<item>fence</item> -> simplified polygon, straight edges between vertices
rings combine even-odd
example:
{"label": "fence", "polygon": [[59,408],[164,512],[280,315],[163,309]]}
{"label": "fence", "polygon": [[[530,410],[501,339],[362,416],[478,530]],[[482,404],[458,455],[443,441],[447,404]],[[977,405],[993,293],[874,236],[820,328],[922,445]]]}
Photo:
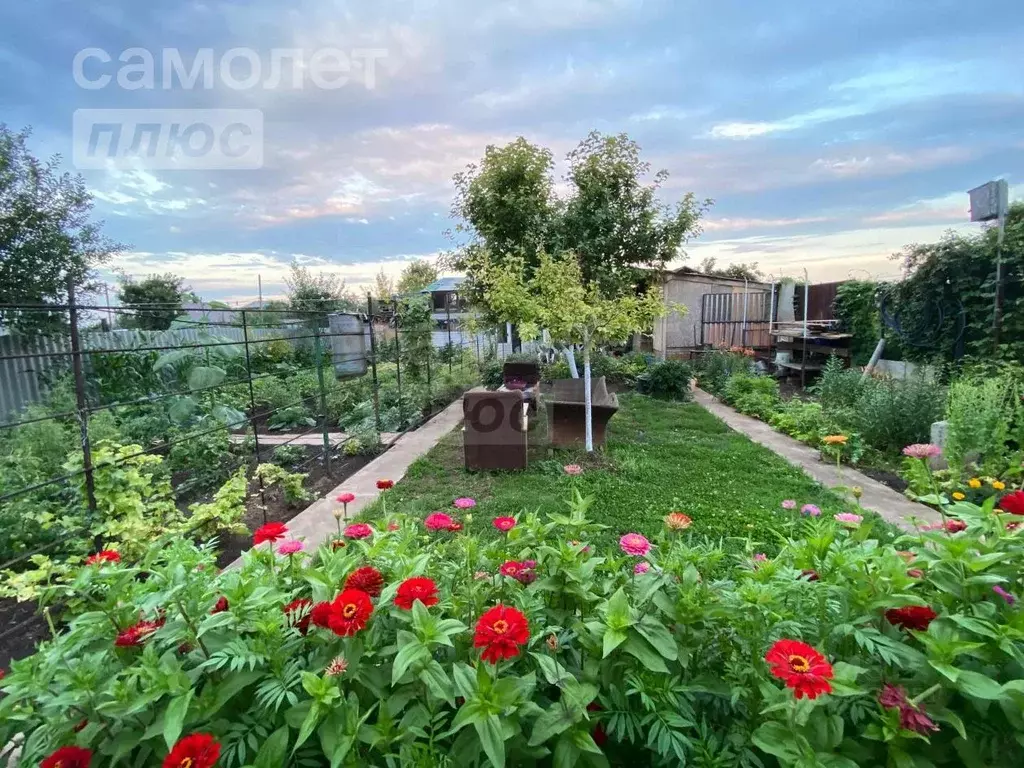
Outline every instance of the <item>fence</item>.
{"label": "fence", "polygon": [[701,303],[701,345],[750,347],[756,349],[769,347],[770,293],[766,291],[757,292],[704,294]]}
{"label": "fence", "polygon": [[[406,321],[380,311],[368,297],[365,312],[348,316],[350,330],[337,332],[325,313],[239,309],[232,320],[189,322],[186,328],[163,331],[84,332],[82,318],[98,312],[130,316],[134,309],[78,305],[73,290],[65,306],[4,306],[16,313],[39,311],[62,314],[63,332],[43,338],[6,340],[0,350],[0,396],[6,407],[0,418],[0,570],[24,571],[33,555],[84,555],[101,544],[91,536],[95,526],[117,512],[96,489],[141,456],[159,457],[173,480],[173,501],[181,510],[189,501],[205,502],[217,486],[243,466],[250,469],[273,460],[286,445],[306,454],[289,464],[290,471],[301,472],[319,464],[329,477],[341,449],[372,453],[414,427],[479,381],[481,369],[497,348],[491,334],[436,330],[433,322]],[[338,379],[334,373],[356,361],[365,361],[365,374]],[[266,521],[263,481],[258,479],[258,492]],[[17,625],[0,633],[0,640],[19,630]]]}

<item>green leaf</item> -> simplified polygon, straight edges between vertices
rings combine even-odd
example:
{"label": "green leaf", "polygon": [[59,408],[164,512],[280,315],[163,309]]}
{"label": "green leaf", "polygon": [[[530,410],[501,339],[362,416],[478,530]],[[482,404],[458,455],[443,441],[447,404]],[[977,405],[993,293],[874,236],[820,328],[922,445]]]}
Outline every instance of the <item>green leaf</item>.
{"label": "green leaf", "polygon": [[396,685],[401,678],[410,667],[415,663],[425,660],[430,657],[430,650],[417,639],[415,639],[405,644],[400,650],[393,661],[392,678],[392,686]]}
{"label": "green leaf", "polygon": [[572,732],[571,737],[574,746],[583,752],[589,752],[595,754],[602,755],[603,753],[599,746],[595,742],[590,732],[586,730],[577,729]]}
{"label": "green leaf", "polygon": [[176,397],[168,408],[168,415],[171,420],[176,423],[183,423],[192,417],[198,406],[196,402],[191,396]]}
{"label": "green leaf", "polygon": [[576,768],[579,759],[580,753],[577,747],[576,747],[570,734],[564,734],[556,744],[553,757],[553,768]]}
{"label": "green leaf", "polygon": [[419,678],[427,687],[434,696],[454,705],[454,691],[452,683],[442,666],[434,659],[430,659],[419,674]]}
{"label": "green leaf", "polygon": [[484,751],[495,768],[503,768],[505,761],[505,752],[504,739],[500,721],[496,715],[492,714],[481,720],[474,721],[473,725],[476,730]]}
{"label": "green leaf", "polygon": [[295,743],[292,749],[292,755],[303,744],[307,741],[319,724],[323,715],[322,706],[314,702],[302,723]]}
{"label": "green leaf", "polygon": [[646,639],[663,658],[674,661],[678,658],[676,642],[666,627],[654,617],[647,616],[634,628]]}
{"label": "green leaf", "polygon": [[669,671],[662,658],[643,637],[636,633],[635,629],[631,629],[628,640],[623,647],[626,652],[632,655],[651,671],[668,675]]}
{"label": "green leaf", "polygon": [[630,607],[624,590],[621,586],[612,596],[608,601],[606,607],[606,621],[609,626],[619,630],[624,630],[633,623],[630,612]]}
{"label": "green leaf", "polygon": [[194,689],[189,689],[185,694],[177,696],[171,701],[166,710],[164,718],[163,735],[166,744],[169,750],[180,737],[183,728],[183,724],[194,694]]}
{"label": "green leaf", "polygon": [[575,722],[573,715],[562,703],[556,702],[536,720],[529,741],[529,746],[538,746],[571,727]]}
{"label": "green leaf", "polygon": [[189,373],[188,384],[190,390],[196,390],[214,387],[220,384],[226,378],[226,371],[220,367],[214,366],[200,366],[195,368]]}
{"label": "green leaf", "polygon": [[930,713],[933,719],[940,722],[944,722],[950,725],[955,729],[962,739],[968,739],[965,727],[961,719],[956,713],[947,709],[940,712],[934,712]]}
{"label": "green leaf", "polygon": [[289,729],[287,725],[277,729],[262,745],[253,764],[253,768],[280,768],[284,765],[289,741]]}
{"label": "green leaf", "polygon": [[210,631],[233,624],[235,620],[233,615],[226,611],[206,616],[199,624],[197,631],[197,637],[201,637]]}
{"label": "green leaf", "polygon": [[617,647],[627,640],[628,636],[624,630],[617,629],[607,626],[603,637],[603,658],[607,658]]}
{"label": "green leaf", "polygon": [[797,738],[803,742],[803,737],[794,738],[795,734],[780,723],[772,722],[765,722],[751,736],[754,745],[763,751],[776,757],[783,763],[794,763],[801,757],[801,750],[797,745]]}
{"label": "green leaf", "polygon": [[453,666],[453,677],[457,693],[468,701],[475,695],[478,686],[475,674],[472,668],[464,663],[458,663]]}
{"label": "green leaf", "polygon": [[956,683],[959,690],[968,695],[987,700],[995,700],[1003,697],[1003,688],[999,683],[985,675],[968,670],[960,670]]}
{"label": "green leaf", "polygon": [[546,681],[552,685],[556,685],[562,680],[573,677],[566,668],[560,665],[554,657],[542,653],[532,652],[531,654],[537,662]]}

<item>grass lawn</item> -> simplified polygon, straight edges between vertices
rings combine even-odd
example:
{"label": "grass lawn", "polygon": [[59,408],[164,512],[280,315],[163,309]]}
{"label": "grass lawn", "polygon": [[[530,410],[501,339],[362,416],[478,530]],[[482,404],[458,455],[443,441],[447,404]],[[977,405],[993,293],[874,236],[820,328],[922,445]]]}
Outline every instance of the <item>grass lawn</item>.
{"label": "grass lawn", "polygon": [[[388,495],[389,506],[397,502],[401,512],[421,517],[437,509],[452,512],[452,500],[466,495],[477,500],[469,530],[492,533],[492,517],[526,511],[562,511],[574,485],[594,500],[589,517],[610,527],[609,538],[634,530],[651,536],[661,529],[663,517],[672,510],[683,511],[694,519],[689,536],[736,537],[728,548],[741,548],[748,536],[774,550],[772,528],[780,528],[795,514],[781,511],[780,504],[785,498],[818,505],[826,515],[848,508],[842,500],[766,449],[735,432],[698,405],[670,403],[633,394],[620,395],[620,409],[610,424],[606,449],[588,457],[585,452],[544,449],[534,450],[526,472],[477,473],[464,470],[461,430],[456,429],[410,468],[408,474]],[[565,476],[562,467],[570,462],[582,464],[585,473],[576,477]],[[380,501],[365,510],[364,519],[380,517]]]}

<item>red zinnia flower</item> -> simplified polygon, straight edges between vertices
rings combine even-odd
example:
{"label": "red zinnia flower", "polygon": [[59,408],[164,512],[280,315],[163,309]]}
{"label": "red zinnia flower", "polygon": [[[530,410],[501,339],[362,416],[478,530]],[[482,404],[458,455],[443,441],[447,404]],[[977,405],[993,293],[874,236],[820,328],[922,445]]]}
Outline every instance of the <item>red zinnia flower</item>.
{"label": "red zinnia flower", "polygon": [[95,564],[112,563],[116,563],[120,562],[121,558],[118,552],[114,550],[106,549],[87,557],[85,564],[90,566]]}
{"label": "red zinnia flower", "polygon": [[344,584],[344,588],[360,589],[368,594],[372,597],[376,597],[380,595],[384,580],[380,572],[371,566],[363,566],[352,572],[346,579]]}
{"label": "red zinnia flower", "polygon": [[353,539],[363,539],[372,535],[373,531],[370,525],[363,523],[354,523],[346,527],[343,534],[346,538]]}
{"label": "red zinnia flower", "polygon": [[428,607],[438,603],[437,588],[434,581],[426,577],[412,577],[402,582],[397,591],[394,600],[396,606],[405,610],[411,610],[414,602],[418,600]]}
{"label": "red zinnia flower", "polygon": [[322,601],[314,605],[310,613],[310,617],[311,623],[320,628],[329,628],[329,622],[331,611],[331,603],[328,601]]}
{"label": "red zinnia flower", "polygon": [[311,611],[312,601],[308,598],[299,598],[284,606],[282,610],[286,615],[287,620],[289,624],[296,627],[302,635],[307,635],[309,625],[311,618]]}
{"label": "red zinnia flower", "polygon": [[165,623],[161,620],[155,621],[149,621],[143,620],[122,630],[117,636],[114,643],[118,647],[126,647],[139,646],[160,628]]}
{"label": "red zinnia flower", "polygon": [[372,611],[372,603],[368,594],[360,589],[346,588],[332,601],[328,627],[336,634],[340,636],[351,636],[364,629]]}
{"label": "red zinnia flower", "polygon": [[770,648],[765,657],[772,675],[784,681],[787,687],[792,688],[797,699],[805,697],[815,699],[819,694],[832,692],[828,680],[833,677],[832,667],[825,657],[812,647],[797,640],[781,639]]}
{"label": "red zinnia flower", "polygon": [[1002,497],[999,502],[999,508],[1012,514],[1024,516],[1024,490],[1017,490]]}
{"label": "red zinnia flower", "polygon": [[93,753],[87,749],[75,746],[66,746],[58,749],[41,761],[40,768],[89,768]]}
{"label": "red zinnia flower", "polygon": [[211,611],[211,614],[214,614],[227,611],[229,608],[229,604],[227,598],[224,596],[220,596],[215,605]]}
{"label": "red zinnia flower", "polygon": [[903,607],[885,610],[885,617],[892,624],[907,629],[926,631],[931,621],[937,617],[937,613],[928,606],[907,606]]}
{"label": "red zinnia flower", "polygon": [[[608,738],[607,734],[600,723],[596,723],[591,735],[595,743],[600,747],[604,747],[607,742]],[[589,712],[598,712],[602,711],[602,707],[595,701],[587,705],[586,710]]]}
{"label": "red zinnia flower", "polygon": [[163,762],[162,768],[213,768],[220,755],[220,744],[214,740],[212,735],[204,733],[195,733],[180,739],[174,746]]}
{"label": "red zinnia flower", "polygon": [[355,494],[349,492],[338,494],[337,499],[338,503],[347,504],[352,502],[356,499]]}
{"label": "red zinnia flower", "polygon": [[381,479],[376,482],[376,487],[380,490],[388,490],[394,486],[394,481],[389,479]]}
{"label": "red zinnia flower", "polygon": [[254,547],[267,541],[274,542],[284,537],[288,530],[287,526],[280,522],[268,522],[256,530],[253,537]]}
{"label": "red zinnia flower", "polygon": [[899,709],[900,723],[902,728],[924,734],[930,731],[936,731],[940,728],[927,716],[923,705],[916,705],[910,701],[903,687],[885,683],[879,695],[879,703],[886,708],[895,708]]}
{"label": "red zinnia flower", "polygon": [[454,524],[454,520],[447,514],[443,512],[433,512],[425,518],[424,523],[426,528],[432,531],[447,530],[451,530]]}
{"label": "red zinnia flower", "polygon": [[514,517],[506,516],[494,518],[493,523],[494,527],[503,532],[507,532],[516,526],[517,523]]}
{"label": "red zinnia flower", "polygon": [[502,659],[512,658],[520,654],[519,647],[529,641],[529,628],[526,616],[514,607],[499,605],[490,609],[481,616],[476,625],[474,639],[474,647],[483,648],[481,659],[495,664]]}
{"label": "red zinnia flower", "polygon": [[967,529],[967,523],[961,520],[952,518],[946,520],[944,527],[948,533],[956,533]]}

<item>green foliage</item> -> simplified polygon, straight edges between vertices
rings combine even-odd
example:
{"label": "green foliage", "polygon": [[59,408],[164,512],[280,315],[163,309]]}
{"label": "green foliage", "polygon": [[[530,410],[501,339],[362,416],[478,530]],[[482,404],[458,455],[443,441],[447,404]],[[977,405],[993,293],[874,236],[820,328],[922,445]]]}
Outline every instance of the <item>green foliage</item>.
{"label": "green foliage", "polygon": [[289,276],[286,280],[289,308],[312,328],[327,326],[327,314],[331,312],[357,310],[365,303],[359,301],[347,289],[344,279],[334,274],[324,272],[314,273],[294,260],[289,267]]}
{"label": "green foliage", "polygon": [[286,503],[293,505],[311,498],[310,492],[305,489],[304,482],[308,475],[307,473],[292,473],[277,464],[265,463],[257,466],[253,476],[262,480],[265,488],[269,488],[276,485],[280,486]]}
{"label": "green foliage", "polygon": [[175,472],[185,472],[189,475],[179,488],[182,492],[194,489],[208,489],[224,481],[230,470],[229,466],[232,458],[229,432],[213,416],[205,416],[186,428],[174,428],[168,433],[172,440],[177,440],[172,444],[168,458],[168,467]]}
{"label": "green foliage", "polygon": [[[995,354],[1000,359],[1024,362],[1024,203],[1017,202],[1010,206],[1002,252],[1004,282],[1003,319],[999,350],[995,351],[993,337],[996,247],[996,230],[993,226],[981,233],[964,235],[949,232],[938,243],[909,245],[902,252],[904,268],[910,275],[904,280],[886,287],[884,295],[889,312],[898,317],[903,325],[906,357],[915,361],[948,360],[960,358],[965,354],[980,357]],[[958,332],[961,321],[961,306],[966,327],[961,340]]]}
{"label": "green foliage", "polygon": [[835,355],[830,355],[816,384],[810,388],[810,392],[816,396],[825,410],[832,412],[856,408],[859,401],[870,384],[859,371],[844,366],[842,359]]}
{"label": "green foliage", "polygon": [[815,447],[819,445],[822,437],[843,433],[843,427],[833,417],[826,413],[821,403],[794,398],[781,404],[769,419],[770,426],[796,439]]}
{"label": "green foliage", "polygon": [[723,399],[743,413],[763,420],[768,421],[778,406],[780,400],[778,383],[774,378],[740,373],[729,378],[725,387]]}
{"label": "green foliage", "polygon": [[692,398],[691,383],[694,373],[691,365],[677,360],[664,360],[653,365],[646,374],[645,387],[645,393],[657,398],[683,401],[687,401]]}
{"label": "green foliage", "polygon": [[[212,551],[175,538],[157,540],[138,562],[83,568],[46,596],[74,607],[70,628],[42,646],[36,656],[13,664],[0,699],[0,742],[24,734],[22,762],[36,766],[58,746],[75,743],[130,765],[158,764],[181,735],[211,733],[229,766],[530,765],[553,758],[555,765],[965,765],[1016,768],[1023,730],[1024,644],[1016,611],[991,590],[994,584],[1017,594],[1024,543],[988,506],[957,505],[951,513],[968,525],[961,533],[923,532],[890,543],[874,538],[871,521],[847,528],[826,515],[817,520],[779,513],[777,556],[755,560],[751,547],[731,555],[716,544],[659,530],[642,575],[587,515],[596,500],[574,493],[550,515],[523,512],[510,534],[482,539],[470,534],[423,536],[419,516],[392,515],[395,531],[379,520],[373,537],[337,550],[327,546],[283,566],[270,549],[256,548],[244,556],[241,567],[217,572]],[[351,572],[368,564],[380,570],[386,582],[364,627],[345,637],[312,624],[302,632],[282,608],[295,600],[330,601]],[[829,660],[828,693],[799,701],[764,661],[779,639],[800,639]],[[500,603],[520,610],[528,623],[528,640],[498,666],[481,660],[472,629],[484,610]],[[878,704],[885,683],[900,685],[937,728],[920,735],[901,725],[898,711]],[[399,584],[414,573],[434,580],[439,602],[402,611],[392,601]],[[883,618],[887,609],[929,605],[939,616],[924,629],[904,631]],[[470,578],[477,571],[494,574],[508,556],[535,561],[535,580],[525,586],[508,577]],[[157,622],[138,646],[114,647],[115,635],[141,619]],[[909,574],[904,552],[929,576]],[[334,659],[346,662],[342,674],[327,674]],[[228,610],[210,612],[222,596]]]}
{"label": "green foliage", "polygon": [[99,224],[90,222],[93,201],[81,176],[63,172],[59,156],[42,162],[29,152],[27,144],[31,132],[27,129],[15,132],[0,122],[0,278],[0,323],[20,333],[53,332],[65,328],[68,313],[63,311],[19,310],[6,305],[66,304],[69,278],[80,289],[94,277],[94,269],[125,249],[124,245],[110,241],[102,235]]}
{"label": "green foliage", "polygon": [[[841,283],[838,287],[833,306],[833,316],[841,322],[841,329],[853,335],[850,346],[851,354],[851,364],[855,366],[863,366],[867,364],[879,340],[884,334],[878,299],[879,284],[875,282],[851,280]],[[902,358],[898,347],[898,340],[893,333],[886,333],[886,358],[897,360]]]}
{"label": "green foliage", "polygon": [[190,533],[202,539],[207,539],[222,531],[244,533],[248,530],[241,521],[246,511],[246,500],[248,488],[248,480],[245,467],[240,467],[216,492],[211,503],[195,503],[189,507],[190,515],[187,523]]}
{"label": "green foliage", "polygon": [[405,295],[421,291],[439,278],[436,266],[427,260],[415,259],[403,268],[397,284],[397,294]]}
{"label": "green foliage", "polygon": [[968,459],[981,466],[985,474],[1000,476],[1015,463],[1019,465],[1020,452],[1024,449],[1024,367],[1018,364],[1005,364],[994,366],[971,366],[950,384],[948,403],[945,416],[949,426],[943,452],[951,467],[963,472]]}
{"label": "green foliage", "polygon": [[160,274],[152,274],[140,281],[123,272],[119,279],[118,301],[129,310],[131,314],[119,315],[118,322],[119,327],[156,331],[168,330],[175,318],[181,313],[184,300],[190,295],[191,289],[184,286],[184,278],[170,273]]}
{"label": "green foliage", "polygon": [[946,397],[944,387],[929,373],[921,372],[904,379],[884,378],[870,378],[863,393],[857,402],[853,426],[869,446],[881,451],[897,456],[905,445],[928,442],[932,423],[941,419],[944,410]]}
{"label": "green foliage", "polygon": [[294,465],[306,458],[306,451],[303,446],[291,444],[275,446],[272,454],[273,462],[283,467],[289,467]]}
{"label": "green foliage", "polygon": [[283,408],[270,414],[267,421],[268,428],[272,430],[289,430],[304,429],[316,426],[316,421],[309,413],[305,405],[300,403]]}
{"label": "green foliage", "polygon": [[738,373],[750,373],[752,369],[752,360],[741,353],[723,349],[714,349],[704,354],[700,359],[697,366],[696,375],[699,386],[707,392],[720,396],[724,393],[726,385],[730,377]]}

